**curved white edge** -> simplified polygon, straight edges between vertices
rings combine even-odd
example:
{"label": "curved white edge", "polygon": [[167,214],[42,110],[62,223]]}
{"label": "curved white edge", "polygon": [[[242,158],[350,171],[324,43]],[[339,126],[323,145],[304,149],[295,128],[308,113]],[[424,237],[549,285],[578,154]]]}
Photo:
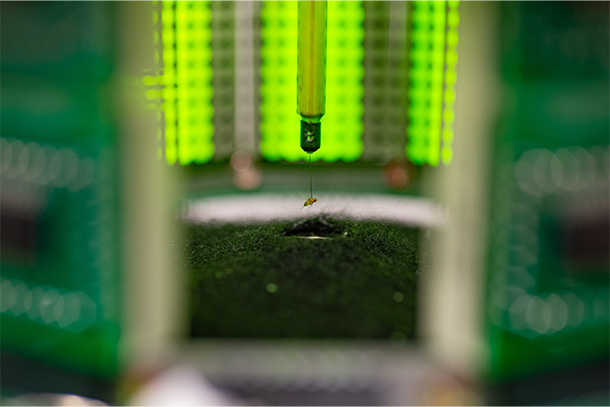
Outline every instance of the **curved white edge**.
{"label": "curved white edge", "polygon": [[305,218],[314,215],[328,215],[359,220],[373,220],[397,223],[415,226],[432,227],[442,226],[447,215],[444,209],[438,204],[429,199],[416,197],[396,196],[377,194],[321,194],[317,197],[319,201],[310,207],[304,207],[303,204],[307,198],[296,194],[257,194],[253,195],[223,196],[211,197],[187,201],[182,217],[186,220],[193,223],[221,222],[225,223],[264,222]]}

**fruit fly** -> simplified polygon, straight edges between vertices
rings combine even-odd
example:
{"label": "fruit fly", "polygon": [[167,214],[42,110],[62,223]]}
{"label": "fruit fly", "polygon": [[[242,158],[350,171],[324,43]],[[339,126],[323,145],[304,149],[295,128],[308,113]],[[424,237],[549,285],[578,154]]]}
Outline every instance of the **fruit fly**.
{"label": "fruit fly", "polygon": [[309,159],[309,169],[310,189],[310,196],[304,203],[302,209],[305,207],[309,206],[311,207],[316,201],[317,203],[317,198],[313,197],[312,179],[311,170],[311,153],[308,153]]}
{"label": "fruit fly", "polygon": [[316,202],[318,202],[318,198],[314,198],[313,196],[309,198],[307,198],[307,199],[303,205],[303,208],[300,209],[302,209],[307,206],[313,205]]}
{"label": "fruit fly", "polygon": [[[310,206],[317,202],[317,198],[314,198],[313,196],[309,198],[304,202],[304,203],[303,207]],[[303,209],[302,207],[301,209]]]}

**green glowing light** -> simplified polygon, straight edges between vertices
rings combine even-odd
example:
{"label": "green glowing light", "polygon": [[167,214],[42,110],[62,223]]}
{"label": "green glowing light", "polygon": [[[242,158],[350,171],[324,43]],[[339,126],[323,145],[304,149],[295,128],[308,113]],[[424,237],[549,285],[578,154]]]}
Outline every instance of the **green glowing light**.
{"label": "green glowing light", "polygon": [[459,15],[458,11],[459,1],[448,1],[447,12],[446,56],[445,61],[445,80],[444,103],[443,129],[442,136],[442,148],[441,155],[443,164],[448,165],[451,163],[453,156],[452,142],[454,137],[453,126],[455,115],[454,111],[455,93],[455,86],[457,79],[456,69],[457,61],[457,47],[459,38],[457,30],[459,23]]}
{"label": "green glowing light", "polygon": [[408,140],[406,149],[408,158],[415,164],[428,164],[436,167],[442,159],[443,164],[450,164],[453,154],[452,148],[453,132],[452,127],[454,118],[453,105],[455,98],[455,92],[457,53],[457,27],[459,16],[457,9],[459,1],[441,2],[415,1],[411,4],[410,47],[410,67],[409,102],[407,134]]}
{"label": "green glowing light", "polygon": [[306,158],[306,154],[300,147],[298,140],[300,128],[300,117],[296,112],[297,43],[297,27],[298,15],[296,2],[287,2],[265,1],[262,6],[261,15],[262,24],[261,31],[261,90],[261,122],[260,126],[261,136],[260,150],[264,158],[271,161],[283,160],[294,161]]}
{"label": "green glowing light", "polygon": [[363,95],[363,81],[364,70],[363,66],[364,50],[362,43],[364,36],[363,24],[364,20],[364,9],[361,2],[341,1],[328,1],[327,52],[326,113],[322,121],[322,146],[319,152],[320,158],[327,161],[355,161],[361,156],[363,149],[362,137],[363,127],[362,119],[363,111],[362,99]]}
{"label": "green glowing light", "polygon": [[162,36],[163,50],[162,55],[163,71],[161,80],[163,85],[162,95],[164,116],[165,152],[166,161],[170,164],[178,163],[182,165],[208,162],[214,155],[213,134],[214,130],[212,121],[213,111],[212,98],[213,92],[212,85],[210,9],[209,1],[168,1],[162,3]]}
{"label": "green glowing light", "polygon": [[[364,52],[362,47],[364,11],[361,2],[328,1],[326,104],[326,113],[322,120],[322,147],[311,156],[313,160],[335,161],[339,160],[350,161],[358,159],[362,152],[362,133],[363,57]],[[261,13],[262,24],[261,69],[261,152],[264,158],[271,161],[284,160],[290,161],[305,160],[308,156],[300,147],[299,141],[300,127],[300,117],[296,112],[297,39],[298,3],[289,1],[265,1]]]}

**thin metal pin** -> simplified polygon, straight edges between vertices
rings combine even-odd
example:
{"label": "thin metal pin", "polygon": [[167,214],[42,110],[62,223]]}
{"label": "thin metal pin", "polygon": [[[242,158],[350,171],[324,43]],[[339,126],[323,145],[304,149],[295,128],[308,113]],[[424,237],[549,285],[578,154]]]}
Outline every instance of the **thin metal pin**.
{"label": "thin metal pin", "polygon": [[310,197],[313,198],[312,185],[312,180],[311,163],[311,153],[309,153],[309,163],[310,181]]}

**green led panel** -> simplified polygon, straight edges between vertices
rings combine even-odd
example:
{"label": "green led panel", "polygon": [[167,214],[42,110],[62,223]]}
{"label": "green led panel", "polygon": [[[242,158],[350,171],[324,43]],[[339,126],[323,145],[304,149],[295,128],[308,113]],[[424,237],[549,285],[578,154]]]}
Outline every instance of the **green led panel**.
{"label": "green led panel", "polygon": [[214,112],[212,102],[213,91],[212,84],[212,70],[211,29],[210,24],[211,16],[209,1],[177,1],[175,2],[162,2],[162,10],[163,72],[162,76],[163,90],[163,108],[165,123],[165,154],[168,163],[186,165],[194,163],[205,163],[213,157],[214,151],[213,137],[214,129],[212,119]]}
{"label": "green led panel", "polygon": [[443,110],[443,121],[442,140],[441,157],[443,164],[448,165],[452,162],[453,152],[452,145],[454,137],[453,125],[455,117],[454,109],[455,97],[455,85],[457,78],[456,70],[457,58],[457,54],[459,15],[458,10],[459,1],[448,1],[446,44],[445,67],[445,86],[443,98],[444,107]]}
{"label": "green led panel", "polygon": [[[350,161],[358,159],[362,152],[362,105],[363,49],[362,45],[364,13],[361,2],[331,1],[328,5],[326,107],[326,113],[322,120],[322,147],[312,155],[312,160],[321,159],[327,161],[345,160]],[[294,161],[308,158],[299,145],[300,117],[296,112],[297,41],[298,3],[289,1],[283,2],[263,2],[261,16],[262,20],[261,73],[261,153],[265,159],[273,161],[281,160]]]}
{"label": "green led panel", "polygon": [[300,117],[296,112],[296,104],[297,92],[296,84],[297,72],[297,36],[298,6],[297,2],[286,2],[266,1],[262,4],[261,18],[262,22],[261,33],[261,105],[260,109],[261,115],[260,129],[261,133],[261,153],[265,159],[275,161],[283,159],[290,161],[305,159],[306,154],[300,147],[299,141],[300,127]]}
{"label": "green led panel", "polygon": [[[448,164],[452,157],[451,143],[453,138],[452,130],[455,75],[457,35],[457,25],[459,21],[457,10],[458,2],[447,2],[443,1],[433,2],[416,1],[411,3],[410,42],[409,93],[407,157],[415,164],[429,164],[437,167],[441,159],[441,135],[443,142],[443,163]],[[443,126],[443,119],[448,119]]]}
{"label": "green led panel", "polygon": [[327,161],[341,160],[346,161],[355,161],[361,156],[363,149],[362,137],[363,127],[363,106],[362,102],[364,69],[363,65],[364,51],[363,45],[364,31],[364,9],[360,1],[328,1],[327,50],[326,114],[322,120],[322,145],[319,151],[319,157]]}

